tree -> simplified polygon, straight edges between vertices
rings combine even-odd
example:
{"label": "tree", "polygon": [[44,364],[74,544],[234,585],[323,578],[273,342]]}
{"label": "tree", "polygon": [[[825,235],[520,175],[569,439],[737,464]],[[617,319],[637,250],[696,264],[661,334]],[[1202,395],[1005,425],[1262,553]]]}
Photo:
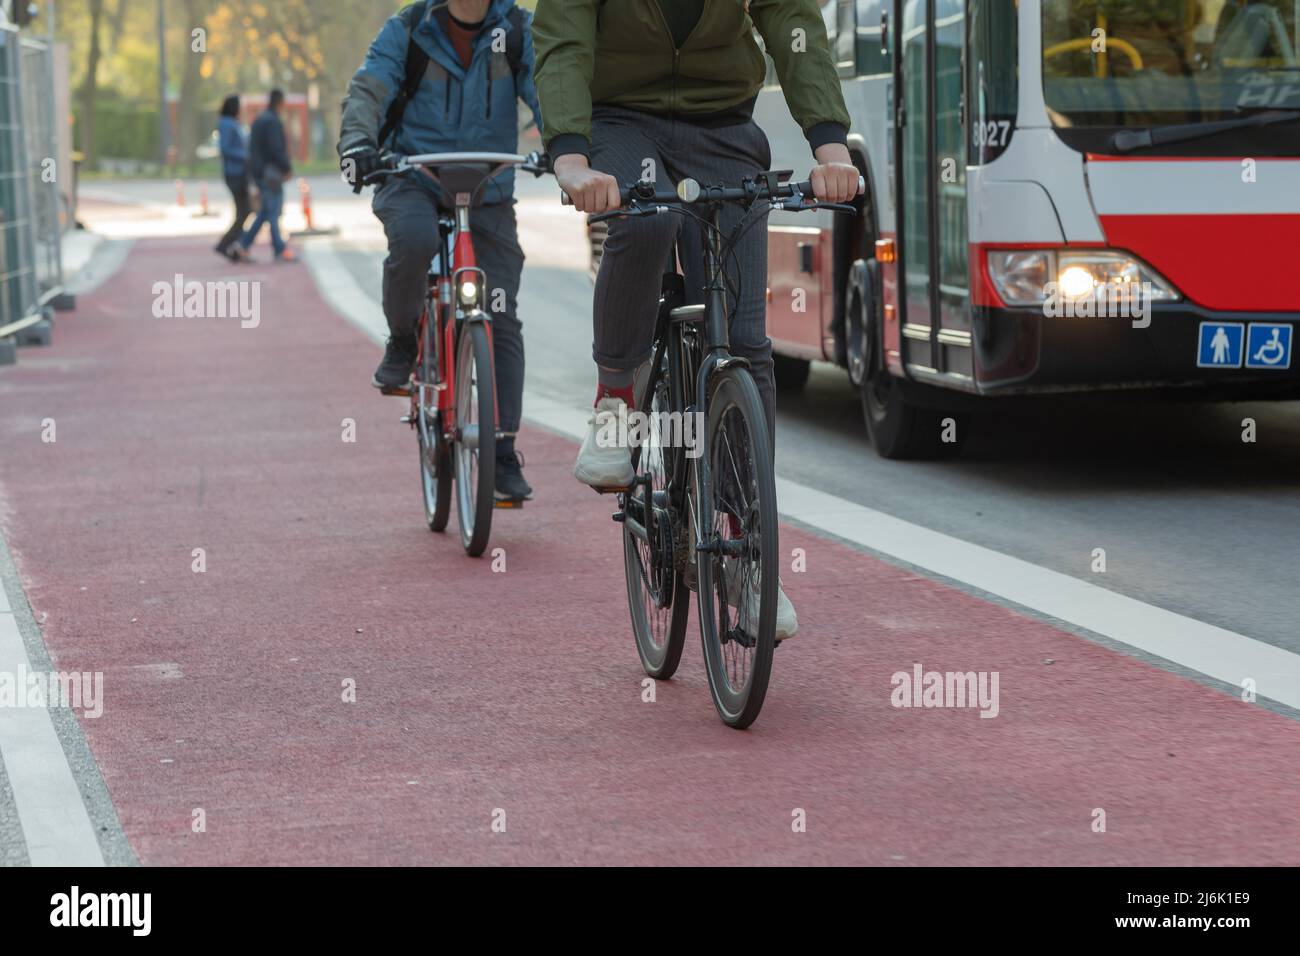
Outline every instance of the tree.
{"label": "tree", "polygon": [[89,43],[86,72],[81,91],[82,115],[80,128],[81,138],[80,147],[88,167],[93,167],[95,154],[94,133],[95,104],[98,93],[98,80],[99,62],[101,53],[100,32],[104,9],[104,0],[91,0],[91,13]]}

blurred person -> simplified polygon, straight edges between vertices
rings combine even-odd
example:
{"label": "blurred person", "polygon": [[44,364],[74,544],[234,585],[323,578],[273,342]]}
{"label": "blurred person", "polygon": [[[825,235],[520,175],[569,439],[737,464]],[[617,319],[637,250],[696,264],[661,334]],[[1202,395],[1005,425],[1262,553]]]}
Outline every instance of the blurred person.
{"label": "blurred person", "polygon": [[232,94],[225,99],[221,107],[217,126],[224,178],[235,204],[235,220],[214,248],[218,253],[235,261],[240,261],[247,257],[245,250],[237,241],[242,237],[247,218],[252,210],[247,170],[248,152],[247,142],[238,120],[240,103],[238,95]]}
{"label": "blurred person", "polygon": [[[381,167],[381,149],[404,155],[457,151],[517,152],[519,100],[529,107],[540,130],[541,120],[533,79],[531,16],[510,0],[421,0],[402,9],[385,23],[351,81],[344,100],[338,149],[342,171],[359,193],[366,176]],[[383,267],[383,307],[390,333],[385,353],[371,383],[387,395],[406,389],[417,355],[415,327],[424,305],[428,269],[439,248],[438,211],[449,207],[432,177],[414,171],[389,178],[376,188],[371,208],[384,225],[389,251]],[[499,499],[522,500],[531,496],[513,440],[521,418],[525,350],[515,303],[524,259],[518,239],[513,193],[514,174],[512,169],[487,182],[472,218],[471,231],[477,263],[485,272],[488,288],[503,290],[503,309],[491,311],[496,383],[502,439],[497,444],[496,493]]]}
{"label": "blurred person", "polygon": [[251,226],[239,242],[245,258],[264,222],[269,225],[274,258],[279,262],[293,262],[297,258],[282,238],[279,221],[283,207],[283,184],[292,174],[283,124],[280,115],[284,100],[284,92],[274,88],[270,94],[267,107],[254,122],[250,132],[248,170],[259,191],[260,201],[258,213]]}

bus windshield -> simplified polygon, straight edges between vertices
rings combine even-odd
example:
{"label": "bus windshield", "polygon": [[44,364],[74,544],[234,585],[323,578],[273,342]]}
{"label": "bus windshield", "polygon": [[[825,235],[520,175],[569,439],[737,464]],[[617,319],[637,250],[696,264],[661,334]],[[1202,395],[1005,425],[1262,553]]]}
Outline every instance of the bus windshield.
{"label": "bus windshield", "polygon": [[1045,101],[1054,124],[1059,127],[1102,126],[1134,126],[1210,122],[1257,111],[1300,108],[1300,0],[1265,0],[1259,3],[1236,0],[1043,0],[1043,84]]}

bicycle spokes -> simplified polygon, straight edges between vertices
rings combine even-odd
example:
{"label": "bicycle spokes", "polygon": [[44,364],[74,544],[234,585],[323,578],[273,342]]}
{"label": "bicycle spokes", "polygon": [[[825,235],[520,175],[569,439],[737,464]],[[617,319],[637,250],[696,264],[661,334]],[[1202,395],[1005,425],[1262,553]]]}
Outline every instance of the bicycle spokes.
{"label": "bicycle spokes", "polygon": [[752,451],[739,410],[731,408],[723,417],[716,432],[710,459],[714,510],[713,537],[717,547],[712,556],[717,597],[718,631],[728,683],[737,691],[745,687],[750,677],[759,628],[760,598],[762,591],[761,540],[762,530],[754,503],[757,496]]}

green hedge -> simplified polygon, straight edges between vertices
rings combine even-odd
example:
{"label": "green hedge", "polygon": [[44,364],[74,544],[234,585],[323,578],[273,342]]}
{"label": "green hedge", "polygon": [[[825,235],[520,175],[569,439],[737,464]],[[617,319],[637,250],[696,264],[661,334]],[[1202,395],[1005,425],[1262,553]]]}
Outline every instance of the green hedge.
{"label": "green hedge", "polygon": [[[160,131],[158,110],[116,100],[101,100],[96,104],[94,150],[97,157],[154,161],[158,156]],[[80,146],[80,108],[74,112],[73,142]]]}

